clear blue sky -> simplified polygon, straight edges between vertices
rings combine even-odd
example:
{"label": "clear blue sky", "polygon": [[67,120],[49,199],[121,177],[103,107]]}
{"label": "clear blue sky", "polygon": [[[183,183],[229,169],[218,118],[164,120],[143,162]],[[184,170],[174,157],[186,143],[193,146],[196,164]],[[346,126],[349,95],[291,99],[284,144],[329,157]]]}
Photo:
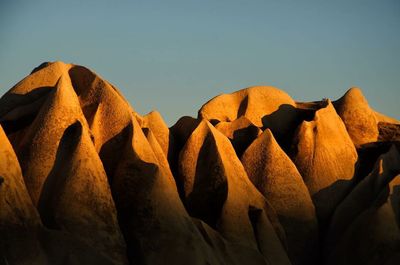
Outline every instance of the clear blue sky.
{"label": "clear blue sky", "polygon": [[371,106],[386,114],[400,119],[400,0],[390,0],[289,1],[283,0],[269,1],[265,0],[229,1],[208,0],[198,1],[160,1],[144,0],[140,1],[106,0],[89,1],[19,0],[0,0],[0,95],[4,93],[43,61],[59,60],[87,66],[118,87],[138,112],[144,114],[154,109],[158,110],[170,126],[182,115],[195,116],[201,105],[214,96],[254,85],[270,85],[279,87],[289,93],[294,99],[302,101],[318,100],[324,97],[335,99],[341,96],[351,86],[361,86]]}

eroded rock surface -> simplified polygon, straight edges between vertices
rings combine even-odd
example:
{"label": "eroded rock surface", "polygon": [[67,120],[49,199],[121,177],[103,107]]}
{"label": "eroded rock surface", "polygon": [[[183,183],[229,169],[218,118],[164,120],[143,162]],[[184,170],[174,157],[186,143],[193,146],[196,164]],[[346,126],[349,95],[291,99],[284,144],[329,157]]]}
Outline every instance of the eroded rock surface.
{"label": "eroded rock surface", "polygon": [[41,64],[0,98],[0,264],[185,264],[237,265],[376,264],[400,264],[400,162],[399,121],[372,110],[359,88],[353,88],[333,103],[328,99],[312,102],[297,102],[282,90],[272,87],[253,87],[215,97],[201,107],[197,118],[185,116],[169,129],[159,112],[153,111],[142,117],[124,98],[117,88],[94,72],[82,66],[60,62]]}

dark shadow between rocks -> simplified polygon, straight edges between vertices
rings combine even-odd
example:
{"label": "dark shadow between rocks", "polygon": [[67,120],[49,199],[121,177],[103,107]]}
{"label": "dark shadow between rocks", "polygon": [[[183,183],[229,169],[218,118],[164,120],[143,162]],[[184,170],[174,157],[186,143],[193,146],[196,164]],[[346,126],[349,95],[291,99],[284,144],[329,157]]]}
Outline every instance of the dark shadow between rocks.
{"label": "dark shadow between rocks", "polygon": [[8,93],[3,96],[0,100],[0,122],[4,130],[7,135],[12,134],[27,127],[27,126],[31,124],[39,112],[41,107],[46,99],[48,95],[54,87],[38,87],[30,92],[23,95],[16,94],[12,93]]}
{"label": "dark shadow between rocks", "polygon": [[393,189],[390,200],[393,211],[395,213],[395,217],[397,224],[400,230],[400,185],[397,185],[393,187]]}
{"label": "dark shadow between rocks", "polygon": [[245,97],[240,103],[237,114],[237,116],[235,117],[240,118],[242,116],[244,116],[248,106],[248,95],[245,96]]}
{"label": "dark shadow between rocks", "polygon": [[102,145],[99,152],[99,156],[102,162],[110,184],[111,185],[115,171],[121,158],[123,154],[124,149],[129,139],[132,130],[132,126],[133,125],[129,124],[116,135],[110,139]]}
{"label": "dark shadow between rocks", "polygon": [[391,146],[395,143],[400,149],[400,142],[396,142],[389,141],[385,142],[375,142],[364,144],[357,148],[358,158],[356,166],[355,180],[357,183],[366,177],[373,169],[378,158],[382,155],[388,152]]}
{"label": "dark shadow between rocks", "polygon": [[183,188],[181,179],[179,177],[178,162],[179,164],[179,156],[182,149],[193,132],[197,127],[200,122],[199,120],[189,116],[184,116],[179,119],[174,125],[169,128],[170,135],[174,141],[169,143],[174,145],[169,148],[173,152],[168,156],[168,160],[170,168],[175,180],[178,190],[180,197],[183,198]]}
{"label": "dark shadow between rocks", "polygon": [[270,129],[279,145],[287,153],[291,152],[290,151],[293,137],[295,133],[297,127],[304,121],[313,121],[316,111],[327,106],[327,101],[323,100],[324,101],[306,102],[308,103],[297,102],[295,107],[289,104],[284,104],[280,105],[278,109],[272,113],[261,118],[263,126],[262,130]]}
{"label": "dark shadow between rocks", "polygon": [[79,99],[82,110],[85,117],[89,124],[91,124],[98,108],[98,104],[97,100],[96,100],[90,104],[84,105],[83,106],[81,98],[86,98],[94,92],[90,89],[89,89],[97,78],[95,74],[88,69],[82,66],[77,66],[75,65],[70,68],[68,72],[70,77],[73,88]]}
{"label": "dark shadow between rocks", "polygon": [[249,126],[249,127],[239,129],[233,132],[233,139],[229,139],[231,142],[238,157],[241,157],[244,152],[247,148],[258,136],[259,130],[258,128],[253,126]]}
{"label": "dark shadow between rocks", "polygon": [[253,206],[249,206],[248,212],[248,216],[252,227],[254,236],[256,240],[257,246],[259,251],[263,250],[262,249],[260,245],[260,241],[258,227],[260,222],[260,218],[263,210]]}
{"label": "dark shadow between rocks", "polygon": [[[354,184],[354,180],[338,180],[327,187],[323,189],[311,196],[316,209],[319,225],[319,242],[324,242],[324,239],[330,224],[331,219],[335,211],[337,206],[342,202],[351,191]],[[331,202],[333,201],[337,202],[335,205]]]}

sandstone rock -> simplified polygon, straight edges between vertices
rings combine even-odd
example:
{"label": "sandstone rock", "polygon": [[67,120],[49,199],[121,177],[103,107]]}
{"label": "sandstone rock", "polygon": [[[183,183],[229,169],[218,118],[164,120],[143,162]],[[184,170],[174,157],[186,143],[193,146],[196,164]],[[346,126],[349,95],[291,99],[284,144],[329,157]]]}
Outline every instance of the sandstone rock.
{"label": "sandstone rock", "polygon": [[356,146],[376,141],[379,135],[376,117],[375,118],[374,112],[369,106],[367,101],[359,88],[350,88],[345,94],[345,95],[333,103],[338,114],[342,119],[351,138],[353,142]]}
{"label": "sandstone rock", "polygon": [[277,134],[285,133],[291,129],[291,123],[297,119],[296,104],[290,96],[284,92],[274,87],[261,87],[252,87],[240,90],[231,94],[224,94],[217,96],[202,106],[199,112],[199,118],[211,121],[224,121],[231,122],[242,116],[244,116],[258,127],[267,127]]}
{"label": "sandstone rock", "polygon": [[107,256],[117,264],[126,264],[125,245],[117,221],[117,215],[107,178],[100,159],[96,152],[87,130],[78,121],[68,127],[61,138],[53,168],[46,179],[38,203],[38,208],[42,219],[45,226],[52,229],[66,231],[90,245],[99,252]]}
{"label": "sandstone rock", "polygon": [[50,94],[47,98],[33,122],[28,127],[20,142],[15,146],[19,160],[21,161],[22,170],[28,190],[31,196],[33,202],[36,206],[40,195],[43,183],[49,174],[55,160],[58,144],[66,128],[77,120],[86,126],[86,121],[83,116],[78,99],[72,87],[68,76],[62,75],[57,83],[56,88],[51,90]]}
{"label": "sandstone rock", "polygon": [[284,92],[274,87],[253,87],[215,97],[201,107],[197,118],[183,117],[170,129],[156,110],[142,117],[131,107],[116,87],[91,70],[82,66],[60,62],[46,62],[39,66],[0,98],[0,264],[34,265],[123,264],[210,264],[215,265],[328,264],[374,264],[397,265],[400,257],[400,188],[399,121],[372,110],[359,89],[353,88],[333,104],[328,100],[309,102],[297,102]]}
{"label": "sandstone rock", "polygon": [[200,219],[222,234],[228,241],[258,250],[272,263],[283,264],[290,264],[283,246],[269,219],[271,217],[278,232],[280,227],[274,218],[274,213],[263,196],[259,193],[251,183],[231,144],[227,138],[217,130],[207,121],[203,120],[191,134],[180,154],[179,168],[181,181],[183,182],[184,202],[190,215]]}
{"label": "sandstone rock", "polygon": [[157,139],[157,141],[162,149],[165,156],[170,159],[174,151],[173,148],[174,146],[172,134],[171,135],[168,127],[165,123],[160,114],[156,111],[152,111],[143,117],[141,127],[144,128],[149,128]]}
{"label": "sandstone rock", "polygon": [[293,264],[312,264],[316,262],[318,250],[318,223],[314,206],[307,188],[300,174],[294,164],[281,148],[275,140],[270,130],[266,129],[247,149],[242,156],[241,160],[246,171],[250,179],[257,188],[268,200],[277,212],[279,220],[283,227],[286,233],[288,245],[288,252]]}
{"label": "sandstone rock", "polygon": [[357,154],[354,146],[341,119],[337,114],[331,102],[327,99],[325,107],[316,111],[313,121],[304,121],[298,128],[294,141],[294,151],[293,160],[303,178],[305,183],[308,188],[314,203],[316,209],[317,215],[321,222],[326,222],[339,202],[347,195],[355,170],[355,166],[357,159]]}

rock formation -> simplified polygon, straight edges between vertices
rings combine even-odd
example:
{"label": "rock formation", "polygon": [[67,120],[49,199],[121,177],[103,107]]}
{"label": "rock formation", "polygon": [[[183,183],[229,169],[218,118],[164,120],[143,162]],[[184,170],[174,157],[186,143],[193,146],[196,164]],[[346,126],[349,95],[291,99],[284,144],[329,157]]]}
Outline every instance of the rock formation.
{"label": "rock formation", "polygon": [[241,160],[246,171],[249,177],[252,182],[271,204],[277,212],[279,219],[286,233],[288,244],[288,253],[292,260],[293,264],[313,264],[316,260],[316,254],[318,247],[318,224],[314,206],[306,186],[301,176],[296,167],[290,159],[280,147],[269,129],[266,129],[247,149],[243,155]]}
{"label": "rock formation", "polygon": [[368,143],[377,141],[379,134],[378,128],[378,124],[377,120],[373,111],[369,106],[367,101],[359,88],[352,88],[346,92],[344,96],[337,100],[334,104],[336,110],[338,114],[341,118],[346,126],[348,132],[354,144],[357,146]]}
{"label": "rock formation", "polygon": [[326,223],[338,204],[345,196],[348,191],[355,172],[355,168],[357,160],[357,153],[355,147],[348,134],[345,126],[341,119],[337,114],[331,102],[328,100],[321,103],[324,106],[316,111],[313,120],[309,121],[303,121],[298,128],[293,141],[293,160],[303,178],[305,183],[308,188],[315,205],[316,211],[320,221]]}
{"label": "rock formation", "polygon": [[153,111],[143,116],[136,112],[113,85],[83,66],[56,62],[41,64],[0,98],[0,264],[160,264],[265,265],[398,264],[400,260],[400,122],[373,110],[358,88],[352,88],[337,101],[297,102],[284,92],[274,87],[253,87],[215,97],[201,107],[197,118],[183,117],[169,129],[159,112]]}

